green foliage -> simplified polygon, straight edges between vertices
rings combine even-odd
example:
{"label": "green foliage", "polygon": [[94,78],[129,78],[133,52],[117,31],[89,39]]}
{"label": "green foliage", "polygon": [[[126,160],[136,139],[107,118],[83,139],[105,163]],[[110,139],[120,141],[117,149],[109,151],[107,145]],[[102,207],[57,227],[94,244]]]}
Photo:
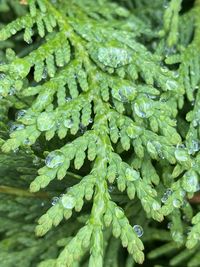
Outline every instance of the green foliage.
{"label": "green foliage", "polygon": [[[0,212],[1,216],[0,229],[0,261],[2,267],[22,266],[55,267],[103,267],[134,266],[148,262],[148,266],[166,266],[166,260],[159,259],[164,255],[169,259],[167,266],[199,266],[200,230],[200,216],[199,205],[193,203],[199,190],[200,162],[200,20],[200,1],[196,0],[189,8],[185,2],[180,0],[162,1],[133,0],[121,1],[97,0],[55,1],[41,0],[5,1],[0,2],[0,102],[0,196]],[[147,258],[145,262],[144,247],[147,248]]]}

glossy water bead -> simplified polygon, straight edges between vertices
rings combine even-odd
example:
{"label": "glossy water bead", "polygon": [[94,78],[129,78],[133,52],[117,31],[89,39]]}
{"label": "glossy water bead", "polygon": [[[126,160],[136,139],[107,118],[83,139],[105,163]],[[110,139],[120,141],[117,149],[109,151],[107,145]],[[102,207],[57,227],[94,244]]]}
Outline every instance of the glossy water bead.
{"label": "glossy water bead", "polygon": [[134,224],[133,229],[139,238],[140,237],[142,236],[144,232],[142,227],[139,225],[135,225]]}

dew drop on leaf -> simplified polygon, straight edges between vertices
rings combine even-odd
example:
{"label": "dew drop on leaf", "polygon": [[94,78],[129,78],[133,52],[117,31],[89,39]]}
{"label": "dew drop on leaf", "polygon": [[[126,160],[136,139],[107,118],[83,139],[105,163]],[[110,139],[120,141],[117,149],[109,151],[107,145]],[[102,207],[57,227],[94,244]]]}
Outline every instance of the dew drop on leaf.
{"label": "dew drop on leaf", "polygon": [[36,156],[34,157],[32,163],[33,161],[33,165],[38,166],[40,163],[40,158]]}
{"label": "dew drop on leaf", "polygon": [[14,152],[12,153],[17,153],[19,150],[19,148],[16,148],[12,150]]}
{"label": "dew drop on leaf", "polygon": [[114,186],[110,185],[109,184],[108,191],[110,193],[112,193],[114,190]]}
{"label": "dew drop on leaf", "polygon": [[61,201],[64,208],[68,209],[72,209],[75,205],[75,198],[73,196],[69,195],[64,195],[63,197],[62,195]]}
{"label": "dew drop on leaf", "polygon": [[16,93],[16,89],[13,87],[11,87],[8,93],[8,95],[12,96]]}
{"label": "dew drop on leaf", "polygon": [[110,47],[100,47],[98,50],[97,56],[99,61],[100,62],[106,66],[113,67],[111,68],[116,68],[121,66],[126,65],[130,63],[132,59],[130,53],[129,55],[128,51],[122,48]]}
{"label": "dew drop on leaf", "polygon": [[165,73],[169,72],[169,69],[168,68],[164,66],[164,67],[161,68],[161,70],[164,74]]}
{"label": "dew drop on leaf", "polygon": [[153,115],[153,109],[151,103],[143,100],[138,103],[135,103],[134,106],[134,110],[137,116],[141,118],[148,118]]}
{"label": "dew drop on leaf", "polygon": [[160,209],[161,207],[159,203],[157,202],[153,202],[152,207],[153,210],[156,211]]}
{"label": "dew drop on leaf", "polygon": [[193,126],[196,127],[199,125],[199,120],[198,119],[194,119],[192,123]]}
{"label": "dew drop on leaf", "polygon": [[65,159],[64,154],[60,151],[58,150],[54,150],[56,151],[51,151],[53,152],[49,153],[45,160],[45,163],[47,167],[52,168],[56,168],[63,164]]}
{"label": "dew drop on leaf", "polygon": [[131,101],[135,98],[136,94],[136,89],[132,86],[128,85],[124,85],[122,86],[118,89],[117,90],[115,89],[112,90],[112,94],[114,98],[115,98],[121,102],[125,103]]}
{"label": "dew drop on leaf", "polygon": [[174,199],[173,202],[173,206],[176,208],[180,208],[180,207],[182,203],[179,199]]}
{"label": "dew drop on leaf", "polygon": [[139,179],[140,177],[139,173],[136,171],[132,169],[128,168],[127,167],[126,172],[125,174],[128,181],[135,181]]}
{"label": "dew drop on leaf", "polygon": [[172,189],[168,188],[165,192],[162,198],[161,197],[161,202],[164,203],[165,203],[172,194],[173,193]]}
{"label": "dew drop on leaf", "polygon": [[172,222],[170,222],[167,224],[167,228],[170,229],[171,229],[172,226]]}
{"label": "dew drop on leaf", "polygon": [[134,224],[133,229],[139,238],[140,237],[142,236],[144,232],[142,227],[139,225],[135,225]]}
{"label": "dew drop on leaf", "polygon": [[184,190],[180,190],[180,193],[179,193],[181,197],[185,197],[186,193]]}
{"label": "dew drop on leaf", "polygon": [[10,134],[15,131],[22,130],[26,127],[22,124],[12,123],[11,123],[9,128],[9,132]]}
{"label": "dew drop on leaf", "polygon": [[26,110],[19,110],[16,114],[16,120],[18,120],[22,118],[26,113]]}
{"label": "dew drop on leaf", "polygon": [[181,147],[179,146],[181,145],[178,145],[175,150],[175,157],[178,161],[182,161],[183,162],[188,160],[189,156],[189,155],[186,149]]}
{"label": "dew drop on leaf", "polygon": [[16,78],[19,77],[23,78],[29,73],[31,66],[31,62],[25,61],[25,60],[21,58],[17,58],[12,64],[11,62],[10,69],[10,73],[14,76],[15,74]]}
{"label": "dew drop on leaf", "polygon": [[174,78],[178,78],[179,76],[179,72],[178,71],[174,71],[173,74],[173,75]]}
{"label": "dew drop on leaf", "polygon": [[163,6],[164,8],[168,8],[169,6],[169,2],[166,0],[163,1]]}
{"label": "dew drop on leaf", "polygon": [[30,145],[31,143],[32,142],[28,139],[30,138],[26,138],[23,143],[25,145]]}
{"label": "dew drop on leaf", "polygon": [[[0,73],[0,80],[3,80],[6,76],[4,73]],[[0,65],[1,65],[1,64],[0,63]]]}
{"label": "dew drop on leaf", "polygon": [[172,233],[172,237],[175,242],[182,243],[183,241],[183,234],[181,232],[177,231],[173,231]]}
{"label": "dew drop on leaf", "polygon": [[54,127],[55,123],[54,115],[53,117],[52,114],[46,112],[42,112],[38,117],[37,120],[37,126],[40,131],[47,131]]}
{"label": "dew drop on leaf", "polygon": [[192,170],[190,170],[184,174],[183,179],[183,188],[184,188],[186,192],[194,192],[198,191],[198,187],[199,183],[198,180],[198,176],[196,172]]}
{"label": "dew drop on leaf", "polygon": [[166,85],[166,89],[169,90],[176,90],[178,87],[178,85],[176,81],[172,80],[167,80]]}
{"label": "dew drop on leaf", "polygon": [[47,78],[47,74],[48,74],[47,72],[47,68],[45,67],[42,74],[42,79],[46,79]]}
{"label": "dew drop on leaf", "polygon": [[191,154],[192,154],[199,151],[200,149],[200,142],[196,140],[192,140],[191,144],[190,144],[188,153]]}
{"label": "dew drop on leaf", "polygon": [[65,97],[66,102],[69,102],[73,99],[71,97]]}
{"label": "dew drop on leaf", "polygon": [[66,128],[71,128],[73,125],[73,120],[70,118],[66,119],[65,119],[63,123]]}
{"label": "dew drop on leaf", "polygon": [[84,126],[81,122],[79,125],[79,129],[82,134],[85,132],[86,132],[87,128],[88,127]]}
{"label": "dew drop on leaf", "polygon": [[53,206],[57,204],[59,200],[59,197],[53,197],[51,203]]}
{"label": "dew drop on leaf", "polygon": [[17,32],[15,28],[11,28],[10,31],[12,35],[13,33],[13,35],[17,33],[15,32]]}

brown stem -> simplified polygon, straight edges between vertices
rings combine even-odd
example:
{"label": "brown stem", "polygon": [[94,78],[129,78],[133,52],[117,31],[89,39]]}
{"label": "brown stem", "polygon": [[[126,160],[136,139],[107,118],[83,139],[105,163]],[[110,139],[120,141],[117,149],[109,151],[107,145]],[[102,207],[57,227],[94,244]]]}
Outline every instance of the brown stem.
{"label": "brown stem", "polygon": [[198,193],[195,195],[190,199],[189,198],[189,202],[195,204],[199,204],[200,202],[200,193]]}
{"label": "brown stem", "polygon": [[23,197],[34,197],[47,199],[51,197],[48,193],[44,192],[32,193],[26,190],[19,188],[12,187],[6,186],[1,185],[0,188],[0,193],[9,194],[18,196]]}

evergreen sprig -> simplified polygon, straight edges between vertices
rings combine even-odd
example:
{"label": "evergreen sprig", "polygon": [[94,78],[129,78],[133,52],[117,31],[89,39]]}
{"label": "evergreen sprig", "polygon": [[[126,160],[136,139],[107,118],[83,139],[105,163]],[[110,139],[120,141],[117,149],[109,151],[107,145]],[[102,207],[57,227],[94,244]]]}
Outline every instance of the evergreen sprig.
{"label": "evergreen sprig", "polygon": [[[0,116],[1,120],[0,191],[3,197],[0,203],[0,211],[2,218],[0,229],[2,235],[0,259],[3,267],[20,266],[58,267],[99,266],[122,266],[131,267],[144,261],[144,244],[158,240],[165,243],[149,252],[148,257],[153,259],[176,250],[178,254],[169,261],[169,265],[176,265],[193,256],[187,266],[198,266],[198,255],[200,235],[200,219],[198,207],[192,207],[190,203],[199,189],[200,161],[200,109],[199,105],[200,61],[199,51],[200,29],[200,1],[196,0],[189,11],[182,10],[184,1],[169,1],[163,6],[163,1],[157,0],[154,5],[148,1],[115,1],[101,0],[52,1],[42,0],[16,1],[0,2],[0,12],[7,12],[11,17],[0,19],[0,47],[2,48],[0,70]],[[118,254],[123,246],[129,252],[119,259]],[[162,226],[168,220],[170,224],[170,231],[162,230]],[[192,226],[187,237],[186,232],[191,222]],[[34,237],[33,230],[37,219],[37,224]],[[52,206],[47,205],[53,196]],[[142,240],[143,229],[146,234]],[[30,184],[30,192],[26,190]]]}

